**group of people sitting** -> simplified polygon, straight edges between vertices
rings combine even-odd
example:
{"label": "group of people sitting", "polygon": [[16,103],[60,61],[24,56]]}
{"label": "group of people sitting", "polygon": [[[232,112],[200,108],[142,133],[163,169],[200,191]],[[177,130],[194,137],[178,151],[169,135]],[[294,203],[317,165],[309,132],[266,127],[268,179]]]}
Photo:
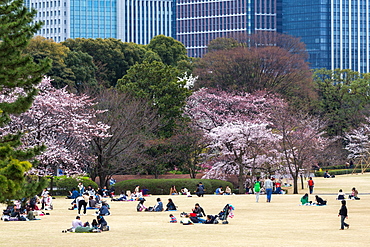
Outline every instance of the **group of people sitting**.
{"label": "group of people sitting", "polygon": [[[316,202],[309,201],[308,197],[308,193],[306,193],[301,199],[301,204],[304,205],[315,205],[322,206],[327,204],[327,201],[322,199],[322,198],[317,195],[315,196]],[[348,197],[348,199],[356,200],[360,200],[360,198],[358,196],[358,192],[354,186],[351,193]],[[346,194],[342,191],[344,190],[340,189],[337,195],[336,200],[345,200],[346,198]]]}
{"label": "group of people sitting", "polygon": [[225,191],[223,191],[223,187],[221,186],[220,186],[215,190],[215,194],[218,195],[231,195],[232,193],[231,188],[228,186],[226,186]]}
{"label": "group of people sitting", "polygon": [[322,206],[327,205],[327,201],[323,199],[317,195],[315,195],[315,198],[316,202],[309,201],[309,196],[307,192],[303,197],[302,195],[301,201],[301,205],[309,206],[313,205]]}
{"label": "group of people sitting", "polygon": [[[355,187],[353,187],[351,193],[348,197],[348,199],[356,200],[360,200],[360,198],[358,196],[358,192]],[[337,200],[345,200],[346,198],[346,194],[342,191],[344,190],[340,189],[337,196]]]}
{"label": "group of people sitting", "polygon": [[77,218],[72,221],[72,227],[62,231],[63,233],[70,232],[77,232],[81,233],[86,232],[96,232],[109,231],[109,227],[107,222],[104,217],[105,216],[99,215],[98,215],[96,219],[93,219],[91,224],[88,222],[83,223],[81,220],[80,216],[76,216],[76,217]]}
{"label": "group of people sitting", "polygon": [[83,195],[79,196],[73,200],[71,204],[73,206],[69,209],[72,210],[77,209],[80,216],[81,212],[81,209],[83,209],[83,214],[86,215],[86,210],[89,209],[99,209],[99,212],[105,212],[101,214],[104,215],[109,215],[109,204],[103,201],[99,194],[94,195],[96,196],[91,195],[90,196],[88,192],[84,192]]}
{"label": "group of people sitting", "polygon": [[74,188],[73,187],[71,191],[69,191],[69,194],[66,199],[75,199],[80,196],[81,196],[86,193],[90,196],[96,197],[97,196],[104,198],[113,197],[114,195],[114,190],[115,192],[114,186],[110,186],[112,187],[109,189],[105,186],[102,188],[98,188],[95,192],[95,190],[90,184],[87,189],[83,186],[81,182],[80,182],[78,186],[78,189]]}
{"label": "group of people sitting", "polygon": [[[146,202],[145,198],[140,198],[137,206],[137,210],[138,212],[147,211],[156,212],[160,212],[164,211],[163,203],[162,202],[160,198],[157,198],[157,203],[152,207],[146,207],[144,204],[145,200]],[[169,198],[166,207],[165,211],[176,211],[177,209],[177,208],[172,199]]]}
{"label": "group of people sitting", "polygon": [[54,208],[52,203],[53,199],[51,195],[46,188],[41,192],[40,196],[36,195],[30,198],[24,198],[21,200],[14,200],[10,206],[9,204],[5,210],[3,210],[3,214],[0,220],[9,221],[19,221],[38,220],[37,216],[42,216],[50,213],[45,213],[40,210],[51,210]]}

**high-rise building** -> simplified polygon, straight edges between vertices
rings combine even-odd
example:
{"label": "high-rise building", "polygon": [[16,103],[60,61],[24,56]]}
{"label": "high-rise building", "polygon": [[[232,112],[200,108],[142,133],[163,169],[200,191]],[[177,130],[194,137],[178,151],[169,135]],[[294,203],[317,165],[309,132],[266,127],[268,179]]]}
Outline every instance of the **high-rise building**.
{"label": "high-rise building", "polygon": [[45,23],[41,30],[35,34],[54,39],[57,42],[63,41],[69,38],[115,38],[120,39],[124,42],[134,42],[140,44],[148,44],[151,39],[155,36],[161,34],[175,38],[175,0],[27,0],[26,5],[38,11],[35,21],[42,21]]}
{"label": "high-rise building", "polygon": [[369,0],[301,0],[282,0],[282,14],[283,32],[292,36],[301,37],[301,41],[305,43],[310,56],[309,61],[312,68],[343,69],[350,69],[364,73],[370,72],[369,68],[370,58],[370,5]]}
{"label": "high-rise building", "polygon": [[200,57],[206,53],[208,43],[212,40],[218,37],[235,37],[242,33],[249,34],[259,31],[270,31],[275,32],[279,29],[278,24],[277,11],[279,4],[276,3],[281,0],[178,0],[176,4],[177,6],[176,12],[177,18],[177,39],[186,46],[189,56],[196,57]]}

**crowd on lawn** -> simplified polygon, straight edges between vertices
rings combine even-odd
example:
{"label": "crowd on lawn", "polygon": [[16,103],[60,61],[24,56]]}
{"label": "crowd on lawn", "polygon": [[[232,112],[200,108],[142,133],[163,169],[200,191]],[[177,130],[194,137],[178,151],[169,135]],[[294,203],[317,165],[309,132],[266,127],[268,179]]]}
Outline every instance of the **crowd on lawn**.
{"label": "crowd on lawn", "polygon": [[[117,199],[114,195],[114,183],[111,185],[109,190],[105,187],[96,191],[89,185],[86,189],[81,182],[77,187],[71,190],[67,199],[72,199],[70,210],[77,210],[78,214],[72,222],[72,226],[61,232],[96,232],[109,231],[109,226],[105,218],[106,216],[110,216],[110,207],[106,200],[111,198],[111,201],[137,201],[138,203],[136,208],[138,212],[150,212],[177,211],[177,207],[172,199],[169,198],[165,207],[160,197],[156,199],[156,204],[152,206],[147,207],[143,204],[146,200],[144,197],[149,195],[147,190],[140,189],[138,184],[133,191],[122,191]],[[46,214],[41,210],[52,210],[53,206],[52,202],[53,198],[46,188],[40,194],[28,199],[16,200],[12,206],[9,206],[3,211],[2,220],[7,221],[19,221],[37,220],[36,216],[41,216]],[[227,217],[233,217],[234,208],[231,204],[227,204],[217,215],[206,215],[205,211],[197,202],[190,213],[182,212],[180,215],[181,219],[180,223],[184,225],[190,225],[195,223],[214,224],[220,220],[224,223],[227,223]],[[272,177],[268,177],[262,181],[258,176],[254,183],[253,188],[257,204],[262,192],[266,195],[266,202],[271,203],[273,193],[278,194],[282,193],[281,187],[282,183],[280,179],[276,180]],[[345,221],[348,216],[348,211],[346,205],[346,200],[360,200],[357,189],[353,187],[351,193],[348,197],[340,188],[336,199],[341,201],[342,205],[337,216],[341,217],[341,230],[349,226]],[[310,206],[324,206],[328,204],[326,200],[315,194],[315,201],[309,201],[309,194],[312,194],[315,185],[311,176],[307,182],[309,193],[304,194],[301,198],[301,205]],[[170,189],[170,195],[185,195],[188,197],[193,197],[187,188],[182,187],[179,192],[173,184]],[[86,210],[95,210],[95,218],[90,222],[82,223],[80,215],[86,215]],[[215,195],[233,195],[230,187],[226,186],[225,191],[221,185],[214,192]],[[194,193],[199,197],[204,197],[206,189],[200,181]],[[171,212],[170,217],[170,223],[178,223],[176,218]]]}

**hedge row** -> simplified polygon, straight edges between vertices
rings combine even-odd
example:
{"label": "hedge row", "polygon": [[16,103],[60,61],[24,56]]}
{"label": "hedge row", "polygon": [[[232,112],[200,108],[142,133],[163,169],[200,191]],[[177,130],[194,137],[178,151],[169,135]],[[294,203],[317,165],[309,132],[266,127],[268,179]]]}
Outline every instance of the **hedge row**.
{"label": "hedge row", "polygon": [[[358,168],[354,169],[346,169],[328,170],[328,171],[330,175],[341,175],[345,174],[360,173],[362,172],[362,169]],[[317,171],[316,173],[315,171],[315,176],[318,177],[323,177],[325,172],[323,171]],[[363,171],[365,172],[370,172],[370,168],[368,168]]]}
{"label": "hedge row", "polygon": [[193,195],[196,189],[199,182],[202,182],[205,188],[205,193],[209,194],[213,194],[218,186],[223,186],[224,190],[228,185],[233,191],[233,185],[229,182],[224,181],[220,180],[200,179],[195,179],[197,180],[191,179],[136,179],[132,180],[127,180],[119,182],[115,184],[115,190],[117,195],[123,191],[128,191],[126,190],[134,191],[135,186],[139,185],[141,189],[148,189],[150,194],[159,195],[165,195],[169,194],[170,189],[172,185],[175,185],[178,192],[180,191],[182,187],[186,187]]}
{"label": "hedge row", "polygon": [[[62,176],[64,177],[54,177],[53,180],[54,185],[57,189],[58,190],[53,190],[53,194],[60,195],[69,195],[69,191],[74,188],[78,189],[77,188],[79,182],[81,182],[86,188],[90,185],[96,190],[98,189],[98,185],[87,177],[77,177],[75,178]],[[49,187],[51,187],[51,184],[49,184]]]}

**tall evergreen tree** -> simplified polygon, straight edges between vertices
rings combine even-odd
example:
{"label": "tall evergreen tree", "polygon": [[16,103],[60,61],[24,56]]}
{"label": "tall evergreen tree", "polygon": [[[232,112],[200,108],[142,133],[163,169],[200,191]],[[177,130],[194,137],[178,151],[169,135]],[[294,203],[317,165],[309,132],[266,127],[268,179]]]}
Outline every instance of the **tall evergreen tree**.
{"label": "tall evergreen tree", "polygon": [[[40,29],[42,23],[32,23],[33,19],[37,12],[34,10],[29,11],[24,5],[23,0],[0,0],[0,97],[0,126],[4,126],[9,123],[11,115],[25,112],[32,104],[34,98],[37,93],[35,86],[41,81],[42,77],[50,68],[50,63],[48,59],[42,60],[37,65],[29,55],[22,55],[23,51],[36,31]],[[1,133],[0,140],[0,203],[8,203],[13,199],[19,199],[27,195],[26,184],[31,178],[25,176],[25,172],[32,168],[31,162],[34,156],[42,150],[42,146],[26,150],[19,150],[21,133],[14,134],[10,133]]]}

